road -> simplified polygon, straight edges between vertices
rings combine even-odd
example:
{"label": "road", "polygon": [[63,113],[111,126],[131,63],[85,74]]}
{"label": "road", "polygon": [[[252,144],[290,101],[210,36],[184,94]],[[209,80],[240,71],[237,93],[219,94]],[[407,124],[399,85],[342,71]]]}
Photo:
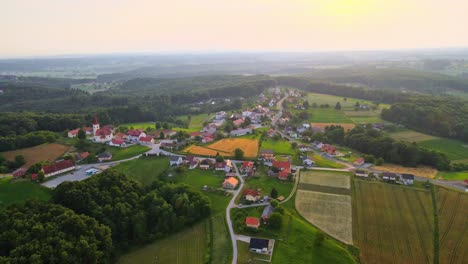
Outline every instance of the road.
{"label": "road", "polygon": [[237,246],[237,237],[235,233],[234,233],[230,212],[232,208],[236,207],[235,200],[241,190],[243,189],[244,181],[243,177],[240,174],[237,167],[236,163],[240,162],[238,161],[233,162],[233,163],[237,176],[240,180],[240,184],[238,188],[234,194],[233,193],[233,197],[230,202],[226,209],[226,219],[230,235],[233,248],[233,253],[232,264],[237,264],[238,251]]}

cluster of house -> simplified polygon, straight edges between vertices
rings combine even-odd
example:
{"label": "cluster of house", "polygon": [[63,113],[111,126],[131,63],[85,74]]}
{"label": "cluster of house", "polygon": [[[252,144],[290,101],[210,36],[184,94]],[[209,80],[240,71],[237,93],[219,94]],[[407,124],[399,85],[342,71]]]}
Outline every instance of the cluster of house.
{"label": "cluster of house", "polygon": [[[49,177],[64,173],[70,171],[74,170],[76,168],[74,162],[71,160],[61,160],[54,162],[54,163],[42,166],[41,171],[43,172],[45,177]],[[27,173],[27,169],[25,168],[19,168],[12,173],[15,178],[21,177],[23,176]],[[32,180],[37,180],[38,178],[38,173],[34,173],[30,175]]]}
{"label": "cluster of house", "polygon": [[115,128],[110,125],[106,125],[101,128],[98,120],[95,115],[93,122],[92,127],[79,128],[72,130],[68,132],[68,137],[73,138],[77,136],[80,129],[84,130],[87,135],[91,135],[91,140],[96,143],[106,143],[110,145],[110,146],[125,147],[129,144],[139,144],[150,145],[154,143],[154,137],[146,134],[142,129],[128,130],[126,134],[120,133],[121,132],[116,133]]}
{"label": "cluster of house", "polygon": [[337,154],[337,148],[334,146],[330,144],[325,144],[319,141],[315,141],[312,143],[312,147],[323,152],[326,155],[330,157],[335,157]]}
{"label": "cluster of house", "polygon": [[[289,126],[285,126],[284,131],[287,135],[293,138],[301,138],[303,133],[312,129],[311,125],[307,123],[305,123],[295,127],[288,125]],[[284,123],[286,123],[290,120],[288,119],[290,118],[286,117],[281,119],[285,120],[284,121]],[[281,120],[280,118],[280,122],[281,124]]]}
{"label": "cluster of house", "polygon": [[262,222],[264,225],[268,223],[268,220],[271,215],[274,211],[276,209],[272,206],[270,205],[266,205],[264,209],[260,218],[250,216],[246,217],[245,223],[246,227],[247,227],[254,229],[258,229],[260,226]]}
{"label": "cluster of house", "polygon": [[269,166],[272,168],[276,168],[276,172],[272,169],[268,170],[268,175],[272,177],[276,177],[281,180],[288,180],[289,176],[292,172],[291,163],[288,161],[279,161],[275,160],[275,155],[273,151],[268,149],[265,149],[260,152],[259,156],[259,160],[263,161],[264,165]]}
{"label": "cluster of house", "polygon": [[[378,173],[373,173],[376,177],[381,179],[386,182],[391,183],[400,183],[406,185],[413,185],[414,181],[414,175],[412,174],[401,174],[388,172],[384,172],[380,174]],[[366,178],[369,177],[369,172],[365,170],[359,169],[357,169],[354,174],[354,175],[358,177],[362,177]]]}

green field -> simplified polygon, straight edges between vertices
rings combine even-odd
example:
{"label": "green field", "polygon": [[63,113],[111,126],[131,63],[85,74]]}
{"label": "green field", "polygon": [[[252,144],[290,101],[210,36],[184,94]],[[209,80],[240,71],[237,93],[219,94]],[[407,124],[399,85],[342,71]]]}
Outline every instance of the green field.
{"label": "green field", "polygon": [[280,139],[276,141],[271,138],[265,138],[261,143],[260,151],[265,149],[269,149],[273,151],[276,155],[289,155],[293,156],[295,154],[295,150],[291,147],[291,143],[287,140],[283,139]]}
{"label": "green field", "polygon": [[151,264],[156,263],[176,263],[199,264],[204,263],[204,255],[207,249],[207,233],[208,219],[198,224],[185,230],[158,241],[142,248],[134,251],[121,257],[118,262],[122,264],[145,263]]}
{"label": "green field", "polygon": [[359,124],[376,123],[384,123],[385,121],[378,116],[372,116],[368,117],[350,117],[350,119],[354,122],[352,123]]}
{"label": "green field", "polygon": [[249,243],[244,242],[240,241],[237,241],[238,253],[238,263],[241,264],[247,263],[252,264],[262,264],[267,263],[269,262],[264,262],[269,260],[270,256],[265,255],[261,254],[253,253],[249,251]]}
{"label": "green field", "polygon": [[133,145],[125,148],[113,147],[109,147],[108,149],[112,154],[113,155],[112,160],[113,161],[121,160],[131,158],[141,154],[151,149],[150,147],[141,145]]}
{"label": "green field", "polygon": [[440,139],[436,139],[425,141],[419,142],[418,144],[426,148],[436,150],[446,154],[450,160],[454,161],[459,160],[468,159],[468,143],[461,142],[461,141],[443,138],[438,138]]}
{"label": "green field", "polygon": [[146,130],[148,128],[155,129],[155,122],[139,122],[135,123],[127,123],[119,125],[122,127],[126,127],[130,129],[130,128],[137,129],[141,129]]}
{"label": "green field", "polygon": [[[374,104],[370,101],[359,99],[352,98],[348,98],[345,102],[343,97],[342,97],[331,95],[312,93],[308,93],[307,99],[311,105],[315,102],[319,105],[322,104],[328,104],[333,108],[337,102],[340,102],[342,109],[353,109],[357,101],[361,104],[365,104],[371,105]],[[382,108],[386,108],[390,106],[385,104],[384,104],[380,104],[379,107]]]}
{"label": "green field", "polygon": [[125,173],[129,177],[147,186],[151,185],[152,182],[158,179],[158,176],[167,169],[169,168],[169,158],[157,158],[149,157],[147,158],[141,158],[121,163],[112,169]]}
{"label": "green field", "polygon": [[25,201],[28,199],[35,199],[42,200],[46,201],[50,199],[51,195],[50,189],[43,187],[36,183],[29,181],[25,180],[15,181],[10,177],[0,178],[0,210],[12,203],[20,203]]}
{"label": "green field", "polygon": [[213,228],[212,230],[213,236],[212,260],[211,263],[218,263],[222,264],[225,263],[229,263],[232,257],[232,246],[230,236],[228,232],[224,211],[211,217]]}
{"label": "green field", "polygon": [[255,177],[248,179],[245,183],[245,188],[251,188],[255,190],[260,190],[261,196],[270,195],[272,188],[276,188],[278,192],[278,196],[288,197],[292,190],[294,184],[291,182],[287,182],[281,181],[276,178],[267,176],[266,174],[257,172]]}
{"label": "green field", "polygon": [[308,121],[313,123],[315,122],[318,123],[352,123],[354,122],[350,118],[346,116],[342,110],[335,110],[333,105],[332,107],[328,108],[309,108],[309,112],[311,116]]}
{"label": "green field", "polygon": [[468,179],[468,171],[453,172],[439,171],[437,174],[437,178],[442,178],[448,180],[458,180],[462,181],[466,179]]}
{"label": "green field", "polygon": [[363,263],[434,263],[434,216],[431,192],[427,190],[403,187],[396,185],[359,180],[355,180],[353,194],[353,235],[355,243],[360,249],[360,258]]}
{"label": "green field", "polygon": [[309,155],[315,163],[315,166],[319,167],[330,168],[344,168],[345,166],[341,164],[325,158],[320,155],[316,154],[313,154]]}
{"label": "green field", "polygon": [[437,139],[437,137],[410,130],[405,129],[405,130],[397,132],[391,133],[389,134],[393,139],[411,142],[420,142],[430,140]]}

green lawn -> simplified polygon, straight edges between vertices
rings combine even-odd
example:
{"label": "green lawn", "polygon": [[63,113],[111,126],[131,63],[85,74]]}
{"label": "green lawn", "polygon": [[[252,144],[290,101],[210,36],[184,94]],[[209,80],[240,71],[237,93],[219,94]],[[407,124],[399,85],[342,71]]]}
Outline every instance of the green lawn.
{"label": "green lawn", "polygon": [[434,139],[420,142],[418,144],[426,148],[436,150],[446,154],[450,160],[460,160],[468,158],[468,144],[457,140],[443,138]]}
{"label": "green lawn", "polygon": [[281,155],[289,155],[293,156],[295,154],[295,150],[291,147],[291,143],[287,140],[283,139],[278,139],[280,140],[276,141],[271,138],[265,138],[261,143],[260,151],[265,149],[269,149],[273,151],[276,155],[280,154]]}
{"label": "green lawn", "polygon": [[[361,104],[365,104],[371,105],[374,104],[370,101],[359,99],[352,98],[348,98],[345,102],[343,97],[342,97],[331,95],[312,93],[308,93],[307,98],[311,106],[314,102],[319,105],[322,104],[329,104],[331,108],[335,107],[336,103],[340,102],[342,109],[353,109],[357,101]],[[381,104],[380,103],[379,108],[387,108],[390,106],[386,104]]]}
{"label": "green lawn", "polygon": [[384,123],[385,121],[379,117],[377,116],[373,116],[368,117],[350,117],[350,118],[355,124],[359,124],[376,123]]}
{"label": "green lawn", "polygon": [[269,263],[258,259],[262,259],[268,261],[270,257],[266,255],[261,254],[253,253],[249,251],[249,243],[244,242],[240,241],[237,241],[238,251],[238,263],[260,264]]}
{"label": "green lawn", "polygon": [[112,153],[113,157],[112,156],[112,161],[122,160],[123,159],[127,159],[141,154],[151,149],[150,147],[141,145],[133,145],[125,148],[113,147],[109,147],[108,150]]}
{"label": "green lawn", "polygon": [[132,128],[133,126],[133,129],[141,129],[146,130],[148,127],[152,129],[155,129],[155,122],[140,122],[136,123],[128,123],[122,124],[119,126],[123,127]]}
{"label": "green lawn", "polygon": [[147,186],[157,179],[160,174],[169,168],[169,162],[168,158],[157,158],[150,157],[146,158],[141,158],[121,163],[112,169],[125,173],[129,177]]}
{"label": "green lawn", "polygon": [[259,173],[257,172],[255,176],[249,179],[245,182],[245,188],[250,188],[261,191],[261,196],[270,195],[272,188],[276,188],[278,192],[278,196],[288,197],[292,190],[294,183],[285,181],[281,181],[276,178],[272,177],[268,177],[265,173]]}
{"label": "green lawn", "polygon": [[448,180],[459,180],[464,181],[462,180],[468,179],[468,171],[452,172],[439,171],[437,175],[437,178],[441,177],[442,178]]}
{"label": "green lawn", "polygon": [[28,180],[16,181],[9,177],[0,179],[0,210],[9,205],[9,204],[23,202],[29,199],[35,199],[42,200],[46,201],[50,199],[51,195],[50,189],[43,187],[36,183],[32,182]]}
{"label": "green lawn", "polygon": [[313,155],[310,155],[313,161],[315,162],[315,166],[319,167],[330,168],[344,168],[345,166],[339,163],[329,160],[325,158],[320,155],[316,154],[311,154]]}
{"label": "green lawn", "polygon": [[350,118],[345,115],[343,110],[335,110],[333,106],[329,108],[309,108],[310,118],[309,117],[309,122],[314,123],[352,123],[354,122]]}

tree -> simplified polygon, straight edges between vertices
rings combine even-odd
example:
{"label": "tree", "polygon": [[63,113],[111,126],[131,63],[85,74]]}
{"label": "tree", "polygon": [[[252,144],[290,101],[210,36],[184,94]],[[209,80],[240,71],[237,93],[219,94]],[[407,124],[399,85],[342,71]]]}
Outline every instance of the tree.
{"label": "tree", "polygon": [[303,104],[303,106],[306,110],[307,109],[309,108],[309,104],[308,100],[305,100]]}
{"label": "tree", "polygon": [[358,100],[355,104],[355,108],[360,108],[360,104]]}
{"label": "tree", "polygon": [[383,165],[384,161],[385,160],[381,157],[380,157],[376,159],[375,164],[375,165],[379,166]]}
{"label": "tree", "polygon": [[340,102],[337,102],[335,106],[336,111],[337,110],[341,110],[341,106]]}
{"label": "tree", "polygon": [[283,218],[282,215],[277,212],[273,212],[268,219],[268,224],[269,228],[273,229],[277,229],[281,228]]}
{"label": "tree", "polygon": [[78,150],[83,151],[87,149],[92,144],[86,140],[79,139],[75,144],[75,146]]}
{"label": "tree", "polygon": [[43,171],[42,170],[37,173],[38,180],[39,182],[43,182],[45,178],[45,175]]}
{"label": "tree", "polygon": [[313,102],[315,103],[312,103],[312,107],[315,108],[317,108],[317,103]]}
{"label": "tree", "polygon": [[156,122],[155,124],[155,128],[158,130],[161,129],[161,123],[160,122]]}
{"label": "tree", "polygon": [[322,246],[325,239],[325,235],[322,233],[324,232],[318,231],[315,238],[314,242],[314,246],[316,247],[320,247]]}
{"label": "tree", "polygon": [[279,202],[276,200],[272,200],[270,203],[271,206],[275,208],[279,205]]}
{"label": "tree", "polygon": [[304,111],[303,111],[299,113],[299,118],[302,120],[300,121],[304,120],[308,120],[309,116],[308,112]]}
{"label": "tree", "polygon": [[278,196],[278,191],[274,188],[272,188],[270,195],[270,196],[272,199],[276,199]]}
{"label": "tree", "polygon": [[219,155],[217,155],[215,160],[217,161],[215,162],[224,162],[224,158],[218,154]]}
{"label": "tree", "polygon": [[16,155],[14,159],[15,168],[16,167],[20,167],[26,163],[25,159],[23,155]]}
{"label": "tree", "polygon": [[169,129],[169,124],[166,122],[164,122],[162,126],[164,130],[165,129]]}
{"label": "tree", "polygon": [[244,151],[242,149],[238,148],[236,148],[234,152],[235,156],[234,154],[236,160],[242,160],[244,157]]}
{"label": "tree", "polygon": [[346,103],[347,99],[345,96],[343,99]]}
{"label": "tree", "polygon": [[292,142],[291,144],[291,148],[294,149],[296,149],[298,144],[296,142]]}
{"label": "tree", "polygon": [[77,135],[78,139],[80,139],[82,140],[86,139],[86,132],[84,130],[80,129],[79,130]]}
{"label": "tree", "polygon": [[161,131],[159,135],[159,139],[164,139],[165,137],[164,133]]}

